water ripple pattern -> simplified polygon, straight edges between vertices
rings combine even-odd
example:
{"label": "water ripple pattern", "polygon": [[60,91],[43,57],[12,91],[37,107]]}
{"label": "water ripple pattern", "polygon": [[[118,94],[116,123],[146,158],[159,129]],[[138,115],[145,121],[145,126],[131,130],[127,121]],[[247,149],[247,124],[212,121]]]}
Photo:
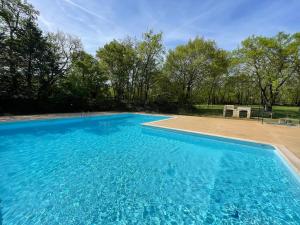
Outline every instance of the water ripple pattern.
{"label": "water ripple pattern", "polygon": [[165,118],[155,116],[128,114],[117,115],[80,118],[58,119],[46,121],[21,122],[0,124],[0,224],[6,225],[35,224],[83,224],[111,224],[115,225],[132,224],[168,224],[172,225],[187,224],[256,224],[273,225],[286,224],[293,225],[300,224],[300,183],[271,146],[254,144],[226,139],[187,134],[154,128],[144,127],[142,123]]}

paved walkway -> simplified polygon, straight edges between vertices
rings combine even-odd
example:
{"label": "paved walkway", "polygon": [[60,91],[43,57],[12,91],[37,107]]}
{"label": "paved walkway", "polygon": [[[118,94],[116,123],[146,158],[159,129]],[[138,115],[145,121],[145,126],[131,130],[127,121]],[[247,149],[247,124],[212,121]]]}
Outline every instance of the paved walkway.
{"label": "paved walkway", "polygon": [[218,118],[187,116],[176,116],[176,118],[150,123],[151,125],[169,128],[185,130],[223,136],[256,141],[274,144],[296,168],[300,172],[300,127],[291,127],[267,124],[262,124],[261,122],[252,120],[242,120]]}
{"label": "paved walkway", "polygon": [[15,121],[29,120],[46,119],[62,118],[69,117],[77,117],[88,116],[97,115],[112,114],[117,112],[89,112],[87,113],[66,113],[48,114],[30,115],[26,115],[8,116],[0,116],[0,122]]}

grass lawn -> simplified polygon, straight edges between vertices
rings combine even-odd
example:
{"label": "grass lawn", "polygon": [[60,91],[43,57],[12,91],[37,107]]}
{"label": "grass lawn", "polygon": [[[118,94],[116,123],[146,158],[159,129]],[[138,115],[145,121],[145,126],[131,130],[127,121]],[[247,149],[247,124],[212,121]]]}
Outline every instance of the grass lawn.
{"label": "grass lawn", "polygon": [[[195,105],[193,110],[189,112],[187,114],[206,116],[222,116],[223,114],[223,109],[224,105]],[[274,119],[283,118],[289,117],[290,118],[300,119],[300,107],[294,106],[273,106],[273,117]],[[253,105],[251,106],[252,110],[252,117],[261,117],[261,107],[258,105]],[[271,115],[264,115],[264,117],[268,117]]]}

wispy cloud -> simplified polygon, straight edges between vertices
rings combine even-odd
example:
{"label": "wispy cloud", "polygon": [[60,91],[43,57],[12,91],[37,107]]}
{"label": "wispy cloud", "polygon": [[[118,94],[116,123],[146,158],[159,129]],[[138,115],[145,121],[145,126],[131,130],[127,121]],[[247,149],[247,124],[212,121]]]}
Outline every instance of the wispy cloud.
{"label": "wispy cloud", "polygon": [[82,38],[84,45],[89,52],[94,53],[98,47],[113,39],[121,39],[127,36],[140,37],[142,33],[149,29],[153,29],[164,33],[164,41],[168,48],[172,48],[179,44],[181,44],[196,36],[202,36],[208,39],[212,39],[216,40],[219,46],[228,49],[234,49],[243,39],[252,34],[273,35],[279,31],[283,31],[292,33],[300,30],[299,24],[300,18],[300,1],[296,0],[289,0],[288,3],[283,0],[228,0],[224,1],[206,0],[201,1],[193,0],[180,1],[166,0],[141,0],[137,1],[131,0],[45,0],[29,0],[40,12],[39,20],[43,29],[51,31],[60,30],[73,34]]}
{"label": "wispy cloud", "polygon": [[44,26],[47,30],[52,31],[54,28],[55,30],[55,24],[51,22],[46,19],[45,19],[43,15],[41,15],[39,16],[39,20],[42,24],[42,26]]}
{"label": "wispy cloud", "polygon": [[110,24],[114,24],[113,22],[98,14],[87,8],[86,8],[83,6],[71,0],[62,0],[69,4],[73,6],[90,15],[101,20]]}

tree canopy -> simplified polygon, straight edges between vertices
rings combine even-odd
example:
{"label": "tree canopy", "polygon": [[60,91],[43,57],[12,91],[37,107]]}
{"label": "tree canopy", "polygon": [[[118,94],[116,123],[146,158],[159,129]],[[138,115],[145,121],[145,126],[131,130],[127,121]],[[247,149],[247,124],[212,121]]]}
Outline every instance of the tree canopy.
{"label": "tree canopy", "polygon": [[190,41],[185,45],[178,46],[175,50],[171,50],[168,55],[165,66],[165,71],[169,80],[173,86],[177,96],[176,100],[184,104],[188,104],[192,102],[195,95],[201,88],[201,86],[206,80],[213,79],[212,83],[220,76],[226,73],[228,63],[225,51],[218,48],[213,41],[207,41],[201,38],[197,38]]}
{"label": "tree canopy", "polygon": [[251,76],[256,82],[261,92],[261,100],[263,105],[269,110],[276,101],[276,99],[279,95],[281,90],[286,83],[297,75],[297,69],[299,61],[299,54],[300,45],[296,38],[298,34],[291,35],[280,32],[274,37],[251,36],[242,42],[242,47],[236,51],[241,63],[237,65],[242,68],[248,76]]}
{"label": "tree canopy", "polygon": [[152,30],[146,31],[140,39],[128,37],[122,40],[113,40],[98,49],[95,56],[84,51],[80,38],[62,32],[50,33],[43,32],[38,26],[37,19],[39,13],[32,5],[20,0],[0,0],[0,113],[23,113],[117,109],[121,108],[133,110],[138,109],[167,110],[183,107],[190,107],[196,104],[262,104],[266,110],[272,110],[272,106],[277,104],[300,105],[300,33],[290,34],[281,32],[272,37],[258,36],[251,36],[242,41],[240,47],[231,51],[227,51],[218,47],[216,42],[200,37],[196,37],[181,45],[167,51],[163,41],[163,33],[157,33]]}

